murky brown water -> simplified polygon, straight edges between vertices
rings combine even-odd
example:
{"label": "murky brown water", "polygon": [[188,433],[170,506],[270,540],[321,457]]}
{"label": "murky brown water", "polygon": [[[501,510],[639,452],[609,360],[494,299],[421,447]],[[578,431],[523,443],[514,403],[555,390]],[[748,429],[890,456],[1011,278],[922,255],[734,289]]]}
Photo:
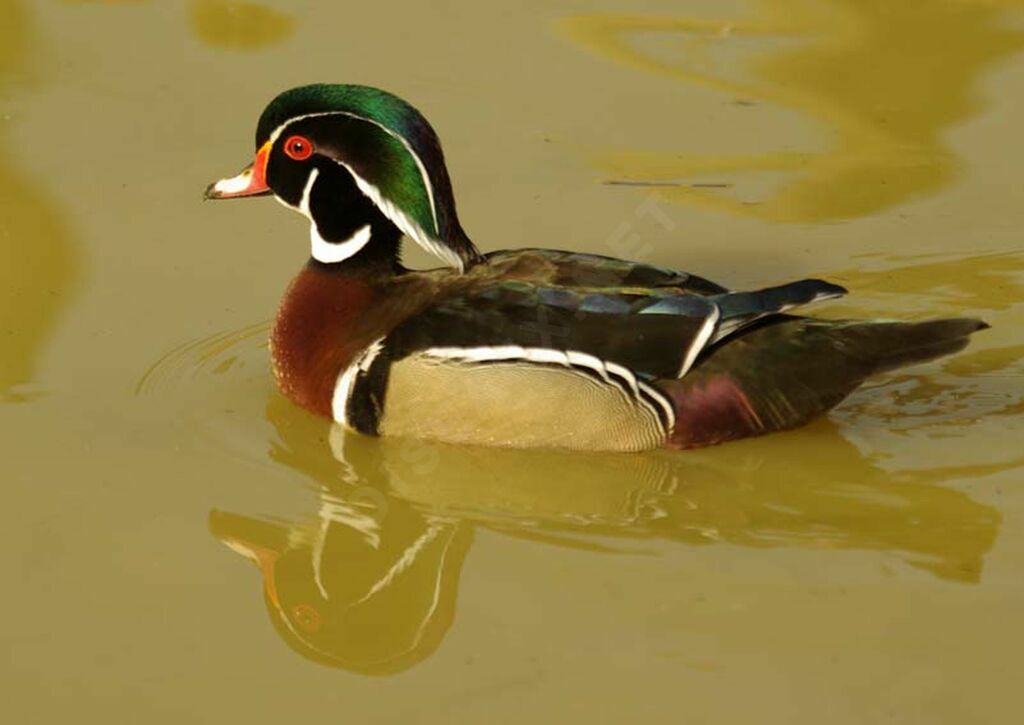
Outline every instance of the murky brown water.
{"label": "murky brown water", "polygon": [[[804,0],[471,3],[154,2],[4,0],[0,36],[0,410],[4,444],[3,568],[7,584],[0,636],[5,719],[15,722],[370,722],[1017,723],[1024,642],[1024,185],[1020,184],[1024,114],[1024,3],[1008,0]],[[880,379],[820,423],[797,432],[695,452],[627,456],[478,450],[343,436],[280,399],[271,386],[264,339],[280,293],[307,253],[306,224],[270,201],[204,206],[203,185],[247,158],[257,114],[277,90],[309,81],[371,82],[407,97],[426,111],[444,138],[466,227],[484,249],[538,245],[612,253],[685,268],[739,288],[821,274],[855,291],[822,314],[912,317],[977,314],[994,325],[963,355]]]}

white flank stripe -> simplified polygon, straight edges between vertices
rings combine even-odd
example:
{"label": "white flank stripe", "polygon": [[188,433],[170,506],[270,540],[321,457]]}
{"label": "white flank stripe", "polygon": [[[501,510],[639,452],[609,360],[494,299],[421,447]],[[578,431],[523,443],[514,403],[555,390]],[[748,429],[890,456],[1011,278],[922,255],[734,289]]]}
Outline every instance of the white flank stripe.
{"label": "white flank stripe", "polygon": [[447,347],[431,348],[424,350],[423,354],[430,357],[460,360],[470,362],[482,362],[504,360],[527,359],[527,349],[517,346],[501,346],[499,347],[487,347],[467,348]]}
{"label": "white flank stripe", "polygon": [[674,409],[670,401],[659,391],[646,383],[639,382],[639,386],[644,392],[660,406],[665,415],[666,427],[666,432],[671,432],[675,425],[676,418]]}
{"label": "white flank stripe", "polygon": [[556,364],[564,366],[569,366],[570,362],[566,353],[552,349],[536,348],[527,349],[527,360],[543,364]]}
{"label": "white flank stripe", "polygon": [[[421,352],[424,356],[442,359],[478,363],[520,360],[544,364],[556,364],[568,367],[584,368],[597,372],[608,384],[615,385],[608,376],[613,375],[624,381],[628,388],[627,396],[647,408],[657,417],[666,421],[666,433],[675,426],[675,413],[671,403],[661,392],[649,384],[639,381],[634,373],[622,365],[601,360],[595,356],[577,351],[561,351],[544,348],[527,348],[510,345],[505,346],[468,348],[448,347],[429,348]],[[661,408],[663,416],[655,409],[654,404]]]}
{"label": "white flank stripe", "polygon": [[700,352],[704,349],[710,338],[720,317],[721,313],[717,305],[713,305],[711,313],[705,318],[704,322],[699,330],[686,354],[677,377],[682,378],[690,369]]}
{"label": "white flank stripe", "polygon": [[340,374],[336,382],[332,398],[332,416],[334,420],[347,428],[350,428],[347,416],[347,404],[352,392],[357,375],[361,372],[366,372],[383,348],[383,338],[379,338],[359,354]]}
{"label": "white flank stripe", "polygon": [[675,423],[675,414],[671,404],[662,393],[651,386],[638,380],[631,370],[615,363],[607,362],[605,366],[609,372],[624,380],[629,387],[633,397],[644,405],[656,415],[659,415],[646,398],[654,399],[664,412],[667,425],[667,431],[671,431]]}
{"label": "white flank stripe", "polygon": [[[592,355],[575,351],[567,351],[568,360],[570,365],[587,368],[594,371],[606,381],[611,382],[606,364],[596,357]],[[607,365],[614,365],[612,362]]]}
{"label": "white flank stripe", "polygon": [[604,364],[609,373],[613,374],[623,379],[629,386],[633,395],[638,398],[639,392],[637,381],[635,375],[628,369],[615,363],[607,362]]}

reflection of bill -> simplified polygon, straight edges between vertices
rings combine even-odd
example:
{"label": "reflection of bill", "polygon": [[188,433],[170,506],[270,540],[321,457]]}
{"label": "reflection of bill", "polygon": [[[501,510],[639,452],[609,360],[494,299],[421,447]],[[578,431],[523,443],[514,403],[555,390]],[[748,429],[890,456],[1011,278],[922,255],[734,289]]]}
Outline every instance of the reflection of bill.
{"label": "reflection of bill", "polygon": [[317,525],[291,528],[221,512],[211,514],[211,531],[229,547],[254,561],[263,573],[265,599],[273,624],[290,647],[317,662],[367,674],[388,674],[406,669],[435,651],[452,622],[461,566],[471,540],[471,529],[457,521],[427,518],[400,501],[390,505],[386,525],[379,525],[360,505],[324,495]]}
{"label": "reflection of bill", "polygon": [[[641,71],[717,90],[731,100],[736,126],[767,147],[763,152],[744,154],[667,153],[637,149],[605,153],[596,160],[618,183],[647,185],[660,198],[709,207],[732,214],[785,222],[803,222],[853,218],[868,215],[942,188],[952,180],[959,160],[945,142],[948,127],[976,113],[982,106],[975,88],[983,71],[1024,47],[1024,36],[1006,28],[999,3],[868,0],[761,0],[751,16],[738,21],[591,15],[571,18],[562,25],[569,37],[608,58]],[[790,149],[782,139],[773,145],[771,127],[757,107],[763,103],[799,111],[825,127],[832,137],[823,148]]]}
{"label": "reflection of bill", "polygon": [[976,582],[1000,524],[997,511],[941,484],[946,469],[904,472],[897,478],[872,464],[826,420],[797,434],[716,449],[680,454],[629,455],[483,449],[400,440],[350,436],[273,395],[266,411],[280,438],[271,451],[272,459],[314,480],[321,489],[319,509],[311,522],[281,523],[219,512],[211,514],[211,532],[231,548],[255,562],[263,575],[265,601],[274,626],[291,648],[315,661],[359,672],[387,675],[407,668],[433,654],[453,621],[460,575],[476,527],[552,545],[599,552],[624,552],[647,540],[669,540],[685,545],[730,544],[762,549],[777,548],[872,551],[951,581]]}

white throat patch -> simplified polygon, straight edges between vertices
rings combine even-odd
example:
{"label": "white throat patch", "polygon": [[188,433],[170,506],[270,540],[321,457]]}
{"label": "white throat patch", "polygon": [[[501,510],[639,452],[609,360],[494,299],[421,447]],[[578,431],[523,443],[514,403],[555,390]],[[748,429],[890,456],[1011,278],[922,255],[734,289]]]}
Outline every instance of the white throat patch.
{"label": "white throat patch", "polygon": [[355,232],[348,240],[341,242],[328,242],[321,238],[314,222],[311,226],[311,253],[314,258],[323,263],[335,263],[343,261],[357,254],[371,239],[371,225],[365,225]]}
{"label": "white throat patch", "polygon": [[319,169],[314,168],[309,175],[300,203],[299,210],[310,222],[311,256],[320,262],[329,264],[341,262],[355,255],[367,245],[371,238],[371,228],[369,224],[362,226],[349,239],[338,242],[329,242],[321,237],[310,209],[310,199],[313,187],[319,175]]}

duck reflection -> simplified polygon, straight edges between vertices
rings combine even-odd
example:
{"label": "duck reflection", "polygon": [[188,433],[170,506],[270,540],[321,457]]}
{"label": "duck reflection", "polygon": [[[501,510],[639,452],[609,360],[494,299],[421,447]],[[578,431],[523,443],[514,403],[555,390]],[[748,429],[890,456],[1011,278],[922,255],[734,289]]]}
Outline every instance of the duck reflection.
{"label": "duck reflection", "polygon": [[892,474],[872,464],[827,421],[800,432],[732,446],[678,455],[579,455],[554,451],[489,450],[410,441],[351,437],[273,395],[265,411],[277,434],[269,457],[316,483],[321,505],[311,521],[282,522],[215,511],[210,517],[212,534],[257,565],[263,577],[264,601],[276,629],[292,649],[318,662],[366,674],[394,674],[428,657],[436,650],[453,620],[461,570],[476,527],[552,545],[603,551],[629,551],[642,542],[660,539],[705,546],[721,542],[756,548],[784,547],[872,550],[950,581],[978,582],[984,557],[992,546],[1000,521],[997,511],[937,482],[993,472],[987,469],[930,469]]}
{"label": "duck reflection", "polygon": [[[596,15],[569,18],[562,26],[570,38],[610,59],[648,73],[719,91],[733,99],[738,123],[771,144],[773,121],[780,109],[797,111],[823,126],[832,138],[823,149],[794,150],[781,135],[774,148],[751,154],[708,155],[697,153],[667,154],[662,151],[624,150],[603,154],[596,162],[624,184],[647,184],[663,199],[715,208],[723,212],[781,222],[821,221],[865,216],[941,188],[954,178],[960,162],[945,142],[946,129],[978,112],[982,103],[975,90],[983,71],[1024,48],[1024,34],[1008,25],[1004,13],[1015,0],[945,2],[936,0],[758,0],[745,16],[717,20]],[[762,102],[778,107],[772,114],[756,110]]]}

